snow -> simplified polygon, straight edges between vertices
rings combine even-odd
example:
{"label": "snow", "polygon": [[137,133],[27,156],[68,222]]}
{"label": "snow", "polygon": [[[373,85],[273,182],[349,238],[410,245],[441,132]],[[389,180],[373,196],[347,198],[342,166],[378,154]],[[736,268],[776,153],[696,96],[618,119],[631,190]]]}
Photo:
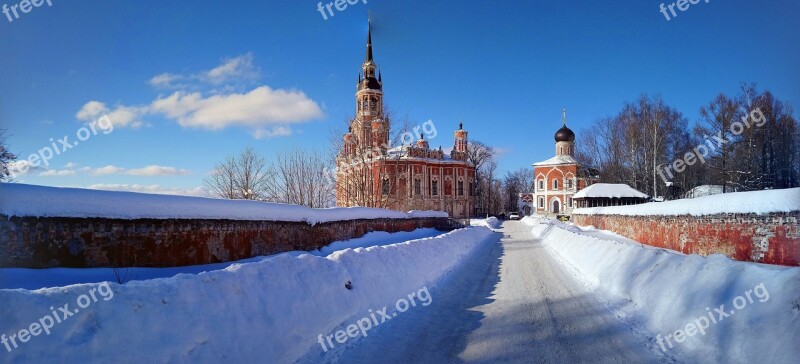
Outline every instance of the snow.
{"label": "snow", "polygon": [[[722,255],[703,257],[696,255],[686,255],[617,239],[592,236],[596,231],[550,220],[525,218],[525,222],[553,255],[585,283],[587,287],[603,298],[608,308],[640,333],[649,337],[651,348],[661,352],[679,362],[721,362],[744,363],[751,362],[794,363],[800,355],[800,347],[796,345],[800,340],[800,268],[774,266],[734,261]],[[699,332],[679,343],[671,338],[672,348],[664,339],[666,335],[674,335],[675,330],[688,330],[688,324],[703,324],[710,311],[718,321],[719,314],[714,309],[721,306],[728,316],[715,323],[709,323],[704,335]]]}
{"label": "snow", "polygon": [[[9,353],[0,346],[3,362],[49,362],[56,358],[61,362],[115,362],[123,358],[127,362],[293,362],[312,350],[322,354],[317,335],[327,335],[368,314],[369,310],[383,307],[424,287],[435,287],[440,279],[473,257],[480,247],[492,241],[495,233],[486,228],[472,227],[433,237],[384,246],[341,250],[327,256],[281,254],[258,262],[233,265],[223,270],[192,275],[182,274],[171,278],[132,282],[124,285],[112,284],[113,298],[96,302],[55,326],[49,335],[41,334]],[[50,312],[49,307],[60,307],[68,303],[75,309],[78,297],[106,283],[34,290],[0,290],[0,300],[3,310],[0,333],[11,334],[27,327]],[[343,287],[346,281],[352,281],[352,291]]]}
{"label": "snow", "polygon": [[655,215],[672,216],[687,215],[698,216],[720,214],[747,214],[752,213],[761,215],[770,213],[800,211],[800,188],[789,189],[741,192],[707,196],[691,199],[686,199],[663,202],[655,202],[636,205],[608,207],[584,208],[574,210],[572,214],[589,215],[607,215],[648,216]]}
{"label": "snow", "polygon": [[495,217],[490,217],[486,219],[471,219],[470,221],[470,225],[473,226],[481,226],[486,227],[492,229],[499,229],[501,226],[501,222]]}
{"label": "snow", "polygon": [[648,195],[634,189],[626,184],[618,184],[596,183],[580,191],[573,196],[573,198],[648,198]]}
{"label": "snow", "polygon": [[426,309],[404,313],[402,319],[381,326],[366,339],[340,352],[305,358],[300,363],[338,362],[344,363],[650,363],[659,361],[659,355],[647,349],[645,338],[636,335],[551,256],[541,243],[533,238],[530,227],[519,221],[505,221],[501,227],[502,239],[499,244],[489,244],[478,252],[476,258],[429,291],[435,302]]}
{"label": "snow", "polygon": [[[684,196],[686,198],[693,198],[706,196],[719,194],[723,194],[723,186],[719,185],[702,185],[693,188],[685,193]],[[729,193],[732,189],[729,185],[728,189]]]}
{"label": "snow", "polygon": [[573,164],[578,164],[578,161],[570,155],[558,155],[554,157],[544,161],[538,162],[533,164],[533,166],[546,166],[550,165]]}
{"label": "snow", "polygon": [[[10,289],[21,288],[30,290],[86,283],[99,283],[105,281],[117,281],[113,268],[60,268],[40,269],[0,268],[0,289]],[[298,251],[282,253],[297,256],[304,254],[310,254],[320,256],[327,256],[339,250],[373,246],[388,245],[410,240],[433,237],[444,233],[432,228],[423,228],[408,232],[370,232],[361,237],[347,240],[334,242],[323,248],[309,252]],[[198,274],[204,272],[223,270],[231,265],[258,262],[269,258],[261,256],[231,262],[192,266],[165,268],[124,268],[117,271],[126,277],[125,281],[134,281],[173,277],[179,274]]]}
{"label": "snow", "polygon": [[0,215],[10,216],[55,217],[87,217],[129,219],[199,219],[254,220],[306,222],[313,224],[325,222],[361,219],[435,217],[448,217],[447,213],[435,211],[418,211],[402,212],[382,209],[358,207],[344,208],[312,209],[304,206],[243,200],[231,200],[199,197],[177,196],[70,188],[61,188],[11,183],[0,183]]}

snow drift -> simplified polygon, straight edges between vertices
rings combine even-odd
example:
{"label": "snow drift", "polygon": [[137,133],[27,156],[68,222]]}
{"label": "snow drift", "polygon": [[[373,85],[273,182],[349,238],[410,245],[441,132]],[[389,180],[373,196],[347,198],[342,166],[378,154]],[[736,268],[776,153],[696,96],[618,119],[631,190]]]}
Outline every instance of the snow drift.
{"label": "snow drift", "polygon": [[[100,300],[54,327],[50,335],[41,334],[9,353],[0,345],[0,360],[6,362],[48,362],[56,358],[61,362],[114,362],[122,360],[129,362],[292,362],[311,350],[322,350],[317,342],[318,334],[326,335],[357,317],[365,316],[368,309],[381,308],[424,287],[429,287],[472,256],[478,247],[493,240],[494,233],[485,228],[473,227],[438,236],[389,245],[339,251],[327,256],[281,254],[255,263],[237,264],[220,271],[118,285],[112,284],[113,300]],[[104,283],[35,290],[0,290],[1,314],[0,333],[8,335],[28,327],[50,312],[50,307],[61,307],[68,302],[73,309],[79,297]],[[352,281],[352,291],[344,288],[347,281]]]}
{"label": "snow drift", "polygon": [[583,208],[574,210],[573,214],[592,215],[611,215],[642,216],[659,215],[672,216],[687,215],[698,216],[718,214],[740,214],[753,213],[761,215],[771,213],[800,211],[800,188],[789,189],[741,192],[707,196],[690,199],[684,199],[665,202],[655,202],[637,205],[609,207]]}
{"label": "snow drift", "polygon": [[85,217],[131,219],[151,218],[156,219],[212,219],[231,220],[304,221],[313,224],[324,222],[363,219],[433,217],[448,217],[448,213],[435,211],[417,211],[403,212],[381,209],[357,207],[347,208],[312,209],[304,206],[244,200],[233,200],[197,197],[164,195],[69,188],[61,188],[9,183],[0,183],[0,215],[24,217]]}
{"label": "snow drift", "polygon": [[490,218],[482,219],[470,219],[470,225],[473,226],[480,226],[487,227],[491,229],[499,229],[501,226],[501,222],[495,217],[488,217]]}
{"label": "snow drift", "polygon": [[[109,268],[56,268],[38,269],[16,268],[0,268],[0,289],[10,289],[21,288],[32,290],[86,283],[100,283],[104,281],[117,282],[117,272],[124,278],[123,282],[167,278],[182,274],[197,274],[205,272],[221,270],[235,264],[258,262],[269,258],[264,256],[260,256],[236,261],[189,266],[158,268],[135,267],[119,269]],[[388,245],[417,239],[433,237],[444,233],[433,228],[422,228],[407,232],[402,231],[392,233],[380,231],[370,232],[361,237],[352,239],[334,242],[318,250],[308,251],[298,251],[283,253],[293,255],[310,254],[320,256],[326,256],[340,250],[381,245]]]}
{"label": "snow drift", "polygon": [[[722,255],[703,257],[695,255],[687,256],[676,252],[634,244],[624,238],[616,239],[613,234],[606,234],[607,238],[597,238],[605,233],[548,220],[525,218],[525,222],[532,226],[532,231],[549,250],[593,290],[605,298],[610,309],[649,338],[653,349],[682,362],[743,362],[794,363],[800,356],[800,303],[800,268],[781,267],[734,261]],[[674,333],[679,330],[686,333],[681,336],[686,341],[676,342]],[[696,330],[698,325],[709,324],[702,335]],[[724,304],[722,321],[717,311]],[[685,335],[691,333],[688,324],[694,325],[693,336]],[[668,334],[672,336],[669,343],[665,339]],[[709,322],[712,315],[717,322]]]}

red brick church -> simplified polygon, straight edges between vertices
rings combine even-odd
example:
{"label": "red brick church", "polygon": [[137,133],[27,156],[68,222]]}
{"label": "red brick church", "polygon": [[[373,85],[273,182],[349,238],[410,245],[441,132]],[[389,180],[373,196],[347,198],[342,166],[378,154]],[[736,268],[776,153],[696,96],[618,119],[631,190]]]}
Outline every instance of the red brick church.
{"label": "red brick church", "polygon": [[521,201],[534,205],[524,211],[527,212],[531,209],[540,214],[569,214],[576,206],[573,196],[579,191],[599,181],[599,171],[584,166],[575,159],[575,133],[566,126],[566,109],[563,109],[562,126],[555,134],[555,157],[533,164],[534,172],[534,193],[530,196],[521,196]]}
{"label": "red brick church", "polygon": [[392,147],[390,143],[390,121],[384,113],[383,104],[382,76],[374,61],[370,28],[367,40],[365,60],[358,78],[356,97],[356,116],[349,124],[349,132],[343,136],[343,145],[337,160],[336,198],[338,206],[360,206],[384,208],[403,211],[414,210],[436,210],[448,212],[450,216],[458,218],[472,216],[474,208],[475,167],[467,159],[468,133],[461,123],[454,133],[454,143],[452,151],[447,155],[440,147],[432,150],[422,134],[415,144]]}

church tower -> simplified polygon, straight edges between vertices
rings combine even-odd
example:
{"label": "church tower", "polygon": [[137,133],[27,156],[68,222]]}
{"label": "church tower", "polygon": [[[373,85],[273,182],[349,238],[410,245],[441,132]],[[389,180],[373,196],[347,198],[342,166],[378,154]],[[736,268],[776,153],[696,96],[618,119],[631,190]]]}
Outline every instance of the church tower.
{"label": "church tower", "polygon": [[451,153],[451,158],[454,160],[467,161],[468,139],[468,132],[463,129],[463,124],[460,120],[459,125],[459,129],[454,132],[454,146]]}
{"label": "church tower", "polygon": [[357,108],[356,117],[351,124],[352,132],[362,148],[371,148],[374,153],[384,153],[389,145],[389,121],[384,118],[383,107],[382,74],[377,69],[373,56],[373,48],[371,34],[371,22],[370,22],[367,39],[365,60],[362,65],[362,70],[358,76],[357,91],[355,95]]}

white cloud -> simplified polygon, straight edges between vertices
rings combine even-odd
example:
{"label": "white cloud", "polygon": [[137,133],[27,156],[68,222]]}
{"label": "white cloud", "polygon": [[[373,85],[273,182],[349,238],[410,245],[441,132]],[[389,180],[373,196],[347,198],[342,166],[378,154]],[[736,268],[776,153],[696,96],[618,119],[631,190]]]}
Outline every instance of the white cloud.
{"label": "white cloud", "polygon": [[151,111],[160,113],[170,118],[177,120],[181,126],[218,130],[234,125],[250,127],[255,129],[269,125],[303,122],[322,117],[322,111],[315,101],[311,100],[301,91],[274,90],[267,86],[262,86],[246,93],[234,93],[226,95],[216,95],[205,97],[199,92],[192,93],[176,92],[165,98],[159,98],[151,104]]}
{"label": "white cloud", "polygon": [[191,174],[191,171],[174,167],[168,166],[150,165],[142,168],[134,169],[128,169],[111,165],[97,168],[83,167],[77,170],[77,171],[91,174],[95,176],[114,175],[125,175],[145,177],[162,176],[178,176]]}
{"label": "white cloud", "polygon": [[201,84],[219,85],[257,80],[260,76],[260,71],[254,64],[254,57],[252,53],[246,53],[246,54],[231,58],[224,59],[221,64],[212,69],[192,74],[180,74],[165,72],[152,77],[148,82],[151,86],[162,89],[175,89],[198,88]]}
{"label": "white cloud", "polygon": [[[257,139],[291,136],[293,132],[287,124],[307,122],[324,117],[321,107],[300,90],[274,89],[264,85],[248,91],[243,88],[245,84],[234,84],[243,81],[251,81],[259,78],[260,70],[255,66],[252,52],[232,58],[226,59],[218,66],[209,70],[193,74],[185,75],[166,72],[156,75],[147,82],[154,87],[179,90],[167,95],[161,95],[148,105],[132,106],[118,105],[112,108],[100,101],[89,101],[75,114],[79,120],[92,121],[107,114],[114,126],[137,128],[146,124],[141,119],[147,115],[159,115],[176,122],[183,127],[213,130],[219,130],[233,126],[245,127]],[[204,91],[187,91],[193,84],[202,84]]]}
{"label": "white cloud", "polygon": [[76,115],[77,120],[91,121],[99,117],[103,114],[108,112],[108,109],[104,103],[97,101],[89,101],[80,109]]}
{"label": "white cloud", "polygon": [[205,80],[213,84],[221,84],[229,81],[253,79],[258,78],[260,72],[253,64],[253,56],[251,52],[237,57],[224,60],[223,64],[206,72],[203,76]]}
{"label": "white cloud", "polygon": [[118,106],[112,110],[108,108],[106,104],[98,101],[89,101],[76,113],[76,118],[83,121],[92,122],[98,119],[104,115],[107,115],[114,127],[130,127],[135,129],[144,125],[140,118],[148,111],[147,107],[137,106]]}
{"label": "white cloud", "polygon": [[69,169],[73,169],[77,167],[79,165],[73,162],[69,162],[63,166],[65,167],[63,168]]}
{"label": "white cloud", "polygon": [[137,169],[133,169],[126,172],[127,175],[138,176],[169,176],[186,175],[191,174],[191,171],[183,169],[179,169],[174,167],[168,167],[155,165],[151,165],[143,168]]}
{"label": "white cloud", "polygon": [[173,195],[196,196],[208,196],[207,191],[201,187],[187,188],[182,188],[166,187],[155,184],[153,185],[125,184],[93,184],[87,188],[99,190],[122,191],[148,193]]}
{"label": "white cloud", "polygon": [[286,126],[277,126],[270,129],[260,128],[254,130],[251,134],[256,139],[268,139],[278,137],[284,137],[290,136],[294,133],[291,128]]}
{"label": "white cloud", "polygon": [[122,173],[124,170],[124,168],[118,167],[112,165],[108,165],[108,166],[101,167],[93,170],[91,170],[91,175],[92,174],[96,176],[109,175]]}
{"label": "white cloud", "polygon": [[39,174],[39,176],[45,177],[58,176],[58,177],[69,176],[75,175],[77,173],[73,170],[69,169],[65,169],[61,170],[48,170]]}
{"label": "white cloud", "polygon": [[166,72],[155,76],[148,81],[149,85],[159,88],[173,88],[177,86],[173,82],[180,80],[182,76]]}

